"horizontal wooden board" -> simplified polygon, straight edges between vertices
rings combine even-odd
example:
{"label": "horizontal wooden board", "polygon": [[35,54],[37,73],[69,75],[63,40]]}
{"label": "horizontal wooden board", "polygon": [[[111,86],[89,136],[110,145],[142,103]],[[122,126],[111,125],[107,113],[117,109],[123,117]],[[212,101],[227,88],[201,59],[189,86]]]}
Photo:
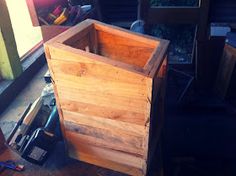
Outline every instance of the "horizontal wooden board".
{"label": "horizontal wooden board", "polygon": [[101,94],[97,94],[93,92],[74,89],[69,88],[67,87],[57,86],[57,89],[59,97],[63,99],[68,99],[73,101],[77,101],[90,104],[96,106],[97,104],[105,107],[108,108],[110,107],[115,109],[116,108],[120,110],[126,110],[138,113],[144,113],[146,109],[147,104],[148,103],[141,100],[133,100],[132,98],[120,97],[112,95],[107,95],[105,96]]}
{"label": "horizontal wooden board", "polygon": [[50,59],[54,59],[68,61],[75,61],[75,62],[79,61],[85,63],[92,63],[97,64],[101,66],[106,66],[111,70],[115,69],[119,72],[125,73],[125,72],[131,76],[132,77],[136,77],[145,76],[145,73],[143,72],[143,68],[138,67],[134,65],[132,65],[117,61],[115,61],[106,57],[99,55],[74,48],[70,46],[65,45],[58,43],[54,43],[48,48],[47,49],[47,44],[45,44],[45,50],[49,50],[50,54],[51,54]]}
{"label": "horizontal wooden board", "polygon": [[114,135],[111,133],[106,134],[106,130],[97,129],[86,126],[77,125],[70,123],[72,122],[64,121],[65,125],[66,133],[71,135],[75,139],[81,142],[89,145],[93,145],[99,147],[107,149],[111,149],[113,150],[120,151],[140,157],[144,157],[144,149],[140,147],[133,146],[137,144],[134,144],[136,140],[134,136],[133,139],[129,141],[127,139],[127,134],[126,136],[120,133],[120,136],[116,135],[117,134]]}
{"label": "horizontal wooden board", "polygon": [[143,176],[145,175],[142,170],[134,167],[128,166],[124,164],[119,163],[108,160],[101,157],[99,158],[94,155],[91,155],[86,153],[80,152],[77,148],[73,147],[73,145],[69,143],[68,142],[69,156],[75,159],[80,159],[78,160],[83,161],[92,164],[102,167],[111,169],[112,170],[128,174],[134,176]]}
{"label": "horizontal wooden board", "polygon": [[[112,27],[109,25],[103,25],[102,23],[98,22],[97,21],[94,25],[94,26],[96,30],[106,32],[111,33],[123,38],[123,37],[127,39],[128,40],[132,40],[143,43],[144,44],[148,46],[151,46],[155,48],[159,46],[161,44],[161,40],[158,39],[154,37],[150,37],[152,36],[136,33],[134,34],[132,31],[120,28],[113,26]],[[94,21],[93,19],[92,21]]]}
{"label": "horizontal wooden board", "polygon": [[[57,82],[57,85],[60,86],[73,88],[79,90],[87,90],[92,92],[96,92],[104,95],[104,96],[109,95],[118,95],[121,97],[129,97],[135,99],[143,100],[145,101],[147,97],[147,89],[146,85],[140,85],[127,83],[123,83],[115,80],[114,79],[110,81],[105,80],[100,77],[93,77],[85,75],[81,76],[75,76],[72,74],[66,74],[62,72],[56,72],[59,70],[55,69],[55,77],[54,81]],[[67,68],[67,65],[64,66]],[[72,69],[71,72],[73,72]]]}
{"label": "horizontal wooden board", "polygon": [[150,24],[193,24],[195,25],[199,23],[199,19],[200,9],[199,7],[182,7],[160,6],[156,6],[150,8],[147,15],[147,23]]}
{"label": "horizontal wooden board", "polygon": [[80,158],[80,154],[86,154],[92,156],[96,156],[97,159],[105,160],[132,167],[139,169],[142,169],[145,163],[145,161],[141,158],[133,155],[118,151],[107,149],[102,148],[95,146],[82,143],[80,143],[82,142],[75,139],[71,133],[66,133],[66,139],[69,145],[69,147],[76,149],[78,152],[78,158],[84,161],[84,160]]}
{"label": "horizontal wooden board", "polygon": [[[143,154],[143,138],[141,137],[133,136],[129,135],[123,131],[117,131],[113,130],[113,131],[100,128],[92,127],[88,125],[90,124],[84,125],[78,124],[70,122],[66,120],[64,122],[65,129],[68,131],[69,131],[80,134],[99,139],[101,141],[106,141],[111,143],[112,144],[116,143],[118,147],[113,149],[119,150],[117,149],[120,148],[125,148],[127,145],[127,148],[131,150],[133,147],[132,153],[138,154],[141,155]],[[108,147],[111,148],[111,147],[112,146]],[[123,152],[125,152],[124,149]]]}
{"label": "horizontal wooden board", "polygon": [[60,99],[61,108],[66,111],[69,111],[83,114],[89,116],[95,116],[101,118],[114,120],[118,121],[125,122],[132,124],[135,124],[139,125],[144,126],[146,122],[144,118],[145,115],[141,113],[137,113],[130,111],[124,110],[120,110],[116,108],[110,108],[112,107],[107,108],[103,106],[97,105],[96,106],[89,104],[76,101],[69,100],[65,99]]}
{"label": "horizontal wooden board", "polygon": [[125,132],[131,136],[144,137],[147,135],[148,129],[144,126],[137,125],[119,121],[108,119],[102,118],[95,116],[88,116],[83,114],[67,111],[62,109],[63,113],[63,119],[77,124],[85,125],[89,125],[88,124],[92,127],[106,129],[104,130],[117,131],[121,131]]}
{"label": "horizontal wooden board", "polygon": [[[117,60],[128,64],[135,65],[139,67],[143,68],[152,55],[154,48],[146,45],[140,42],[135,41],[131,39],[132,40],[128,40],[125,38],[120,37],[113,34],[101,31],[97,31],[98,49],[100,55],[108,57],[110,59],[112,59]],[[115,50],[114,48],[115,45]]]}
{"label": "horizontal wooden board", "polygon": [[152,52],[155,48],[154,46],[149,43],[150,44],[143,43],[143,42],[132,39],[128,39],[125,37],[119,36],[115,34],[117,33],[108,32],[97,30],[96,30],[98,41],[98,43],[108,44],[109,43],[114,46],[115,45],[119,45],[128,47],[132,48],[133,46],[134,50],[136,48],[142,48],[148,50],[150,52]]}
{"label": "horizontal wooden board", "polygon": [[130,72],[126,71],[122,71],[114,67],[112,68],[108,65],[102,65],[104,64],[94,62],[94,63],[87,61],[84,62],[80,60],[80,57],[76,57],[76,60],[67,60],[64,56],[64,60],[63,60],[59,58],[61,56],[53,56],[52,59],[51,64],[54,72],[58,74],[67,74],[81,78],[91,78],[95,79],[95,80],[100,78],[104,82],[112,83],[115,82],[119,82],[119,84],[124,84],[128,86],[138,86],[143,88],[145,87],[147,78],[143,77],[144,76],[135,75]]}

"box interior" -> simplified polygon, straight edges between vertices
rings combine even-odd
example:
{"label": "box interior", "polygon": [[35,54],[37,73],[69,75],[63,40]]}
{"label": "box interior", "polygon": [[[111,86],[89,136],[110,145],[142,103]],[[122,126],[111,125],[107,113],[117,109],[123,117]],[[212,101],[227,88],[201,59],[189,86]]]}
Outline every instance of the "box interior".
{"label": "box interior", "polygon": [[151,57],[155,49],[152,45],[147,45],[147,44],[124,36],[116,35],[115,32],[109,32],[97,29],[96,29],[95,25],[93,25],[81,31],[72,37],[66,40],[66,41],[62,43],[71,47],[79,49],[99,55],[104,56],[107,58],[118,61],[128,64],[137,66],[143,68]]}

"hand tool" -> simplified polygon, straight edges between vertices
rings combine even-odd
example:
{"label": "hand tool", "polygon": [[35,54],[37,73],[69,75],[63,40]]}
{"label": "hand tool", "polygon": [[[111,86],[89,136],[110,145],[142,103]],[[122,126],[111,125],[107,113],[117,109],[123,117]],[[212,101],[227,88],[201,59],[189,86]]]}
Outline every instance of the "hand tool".
{"label": "hand tool", "polygon": [[34,131],[24,149],[21,156],[25,159],[33,163],[41,165],[43,164],[51,152],[55,145],[58,140],[58,138],[55,134],[55,129],[59,122],[59,117],[56,106],[55,105],[50,115],[46,124],[43,128],[39,128]]}
{"label": "hand tool", "polygon": [[41,97],[40,96],[29,108],[29,110],[27,107],[26,113],[24,113],[20,121],[20,122],[17,123],[17,128],[14,128],[10,135],[10,136],[7,141],[8,141],[8,143],[13,149],[18,150],[21,148],[25,140],[26,135],[37,114],[41,108],[43,102]]}
{"label": "hand tool", "polygon": [[16,162],[9,160],[8,161],[2,162],[0,162],[0,165],[2,168],[3,169],[7,168],[12,170],[19,171],[23,171],[24,169],[24,165],[14,163]]}

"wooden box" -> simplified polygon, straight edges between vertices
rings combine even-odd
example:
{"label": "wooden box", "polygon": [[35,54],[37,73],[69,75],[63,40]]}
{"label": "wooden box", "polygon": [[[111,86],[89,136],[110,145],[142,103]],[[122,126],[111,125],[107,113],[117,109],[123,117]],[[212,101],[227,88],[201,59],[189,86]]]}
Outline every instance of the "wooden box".
{"label": "wooden box", "polygon": [[163,106],[166,74],[168,41],[162,40],[139,34],[138,34],[93,20],[85,20],[85,21],[52,39],[45,44],[46,57],[53,80],[58,109],[59,109],[61,122],[64,135],[70,156],[79,160],[132,175],[145,175],[147,171],[147,167],[151,156],[151,148],[154,148],[160,132],[162,122],[157,119],[163,118]]}

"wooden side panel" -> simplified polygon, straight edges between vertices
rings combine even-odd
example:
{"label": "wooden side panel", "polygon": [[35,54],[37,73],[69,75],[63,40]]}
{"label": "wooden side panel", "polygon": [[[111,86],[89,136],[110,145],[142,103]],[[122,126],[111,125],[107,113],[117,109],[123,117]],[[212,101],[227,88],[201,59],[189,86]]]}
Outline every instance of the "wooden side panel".
{"label": "wooden side panel", "polygon": [[[125,80],[121,81],[120,79],[124,79],[122,71],[115,71],[109,68],[111,67],[100,64],[94,64],[78,62],[69,62],[56,59],[51,54],[52,59],[51,64],[53,68],[54,76],[54,80],[57,86],[57,90],[60,98],[60,103],[62,99],[63,100],[69,100],[71,104],[71,102],[77,102],[81,104],[88,105],[87,108],[92,107],[90,108],[98,110],[101,116],[109,114],[109,108],[113,109],[112,110],[112,116],[104,116],[104,118],[111,118],[140,125],[145,125],[147,117],[147,109],[146,109],[148,102],[147,98],[146,81],[145,76],[139,80],[140,84],[132,83],[137,81],[131,79],[126,82]],[[82,111],[86,114],[84,109],[79,108],[76,104],[71,105],[78,108],[72,108],[78,112]],[[87,109],[88,115],[96,115],[96,113],[89,109]],[[131,116],[135,114],[138,116]]]}
{"label": "wooden side panel", "polygon": [[[109,164],[109,168],[122,172],[135,175],[143,175],[146,171],[146,151],[148,139],[148,127],[147,122],[149,121],[150,109],[150,90],[146,87],[150,87],[150,78],[106,64],[93,60],[81,58],[79,55],[63,55],[63,52],[50,52],[50,59],[48,59],[49,65],[58,96],[57,100],[60,104],[65,132],[65,134],[71,155],[79,160],[105,167]],[[78,141],[78,147],[75,141]],[[99,153],[107,153],[102,155]]]}
{"label": "wooden side panel", "polygon": [[[153,47],[144,44],[131,39],[129,41],[125,38],[120,37],[113,34],[101,31],[97,31],[98,49],[99,53],[103,56],[105,56],[109,58],[129,64],[138,66],[139,67],[143,68],[151,56],[154,49]],[[114,48],[115,45],[115,50]]]}
{"label": "wooden side panel", "polygon": [[[78,124],[79,123],[74,123],[67,119],[64,123],[66,131],[68,131],[65,133],[74,133],[76,138],[81,141],[81,142],[100,147],[111,149],[118,151],[122,151],[142,157],[144,152],[143,149],[143,138],[140,136],[133,136],[129,134],[124,131],[111,130],[103,129],[96,127],[89,126],[88,124],[84,125]],[[79,121],[80,119],[76,120]]]}
{"label": "wooden side panel", "polygon": [[150,121],[149,140],[148,155],[149,155],[148,159],[148,163],[152,162],[154,153],[157,148],[158,142],[160,142],[160,139],[164,123],[165,109],[164,110],[165,104],[165,93],[167,77],[167,66],[168,68],[167,55],[161,64],[160,68],[156,73],[154,79],[153,77],[152,100],[151,114]]}

